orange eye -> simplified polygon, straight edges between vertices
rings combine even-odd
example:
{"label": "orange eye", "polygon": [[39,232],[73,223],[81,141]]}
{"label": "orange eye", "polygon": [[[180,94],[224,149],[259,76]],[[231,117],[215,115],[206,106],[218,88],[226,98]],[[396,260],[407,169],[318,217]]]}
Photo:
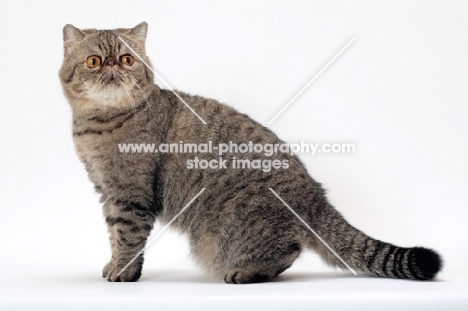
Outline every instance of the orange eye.
{"label": "orange eye", "polygon": [[101,58],[99,56],[93,55],[88,57],[86,63],[87,61],[87,66],[90,68],[94,68],[100,65],[101,63]]}
{"label": "orange eye", "polygon": [[134,63],[134,59],[131,55],[127,54],[122,56],[121,57],[120,59],[123,64],[130,66]]}

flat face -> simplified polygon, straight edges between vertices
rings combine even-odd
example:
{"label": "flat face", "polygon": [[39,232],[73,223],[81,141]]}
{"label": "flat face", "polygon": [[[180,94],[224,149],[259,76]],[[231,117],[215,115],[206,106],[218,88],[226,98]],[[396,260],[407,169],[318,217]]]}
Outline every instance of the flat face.
{"label": "flat face", "polygon": [[[121,108],[125,106],[133,107],[138,98],[143,98],[145,86],[153,85],[152,75],[148,73],[144,64],[137,58],[145,55],[144,36],[141,32],[140,25],[132,29],[100,30],[80,30],[71,25],[66,25],[64,30],[65,57],[60,73],[61,80],[66,93],[73,104],[73,99],[81,98],[86,101],[87,106],[113,106]],[[127,45],[132,46],[133,52]],[[74,103],[79,105],[84,103]]]}

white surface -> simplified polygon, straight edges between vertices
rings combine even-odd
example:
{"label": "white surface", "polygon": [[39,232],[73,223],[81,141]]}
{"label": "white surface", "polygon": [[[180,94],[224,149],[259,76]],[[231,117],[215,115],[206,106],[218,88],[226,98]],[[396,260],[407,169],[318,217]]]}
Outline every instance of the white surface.
{"label": "white surface", "polygon": [[355,277],[350,275],[324,274],[286,273],[275,282],[233,286],[226,284],[211,283],[191,272],[151,273],[136,283],[110,283],[96,279],[94,274],[89,275],[84,271],[77,271],[73,274],[49,276],[46,281],[38,278],[13,282],[8,290],[2,292],[8,296],[2,301],[2,310],[191,310],[357,310],[466,310],[468,304],[467,289],[467,280],[457,280],[420,283],[408,281]]}
{"label": "white surface", "polygon": [[[123,1],[101,2],[81,1],[0,1],[0,136],[2,144],[0,167],[0,310],[126,309],[214,308],[219,309],[294,309],[396,310],[467,310],[468,200],[466,193],[468,177],[468,122],[468,71],[467,2],[463,1],[222,1]],[[341,277],[321,264],[315,255],[305,255],[275,283],[239,286],[212,283],[200,275],[190,262],[185,239],[167,231],[150,247],[141,283],[111,284],[100,278],[100,272],[110,255],[106,232],[97,198],[81,164],[74,153],[71,137],[71,115],[56,76],[62,60],[62,28],[66,23],[95,28],[132,27],[143,20],[150,24],[147,47],[155,70],[175,88],[215,98],[232,106],[265,124],[355,35],[357,40],[270,127],[283,139],[290,142],[353,142],[358,150],[354,155],[302,156],[312,176],[324,184],[333,203],[351,223],[372,236],[404,246],[423,245],[438,250],[446,261],[438,282],[415,282],[357,277]]]}

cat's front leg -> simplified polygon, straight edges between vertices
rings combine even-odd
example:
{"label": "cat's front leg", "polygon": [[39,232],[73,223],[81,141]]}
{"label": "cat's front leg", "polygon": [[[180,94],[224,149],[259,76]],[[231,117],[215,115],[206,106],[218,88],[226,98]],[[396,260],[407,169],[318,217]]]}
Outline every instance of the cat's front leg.
{"label": "cat's front leg", "polygon": [[124,202],[118,200],[113,203],[106,203],[104,206],[104,215],[108,228],[110,241],[112,252],[112,257],[109,263],[103,268],[103,275],[108,281],[117,282],[131,282],[136,281],[140,278],[144,259],[143,253],[136,258],[124,271],[122,271],[126,266],[145,246],[146,241],[153,227],[155,216],[149,209],[139,204],[130,202]]}

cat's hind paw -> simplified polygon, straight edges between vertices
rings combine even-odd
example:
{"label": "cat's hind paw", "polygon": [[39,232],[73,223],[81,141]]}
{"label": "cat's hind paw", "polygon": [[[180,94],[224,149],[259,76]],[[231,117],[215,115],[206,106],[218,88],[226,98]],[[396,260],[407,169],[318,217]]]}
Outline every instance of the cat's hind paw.
{"label": "cat's hind paw", "polygon": [[136,267],[132,265],[130,266],[119,274],[122,268],[116,267],[109,262],[103,269],[103,277],[106,278],[110,282],[135,282],[140,278],[141,274],[142,266]]}
{"label": "cat's hind paw", "polygon": [[268,276],[257,274],[259,273],[252,272],[246,269],[236,268],[231,270],[225,275],[224,280],[226,283],[231,284],[236,284],[255,283],[264,282],[269,280]]}

